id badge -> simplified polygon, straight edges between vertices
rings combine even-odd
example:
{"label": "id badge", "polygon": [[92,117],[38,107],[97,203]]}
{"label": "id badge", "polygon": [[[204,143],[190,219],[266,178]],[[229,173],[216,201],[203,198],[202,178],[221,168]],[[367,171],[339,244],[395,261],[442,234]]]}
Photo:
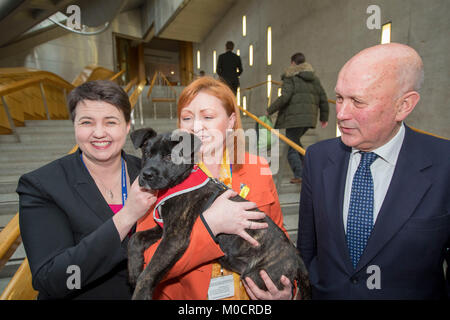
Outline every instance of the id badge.
{"label": "id badge", "polygon": [[234,296],[235,292],[234,291],[234,282],[233,275],[225,275],[227,276],[222,276],[211,278],[210,284],[208,290],[208,300],[215,300],[222,299]]}

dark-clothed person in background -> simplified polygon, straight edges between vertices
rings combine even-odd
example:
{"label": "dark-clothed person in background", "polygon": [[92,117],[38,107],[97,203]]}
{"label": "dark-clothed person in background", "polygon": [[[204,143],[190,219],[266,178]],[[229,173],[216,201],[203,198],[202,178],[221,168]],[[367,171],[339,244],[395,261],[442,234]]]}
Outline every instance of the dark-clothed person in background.
{"label": "dark-clothed person in background", "polygon": [[[286,128],[286,135],[289,139],[303,147],[300,141],[301,137],[306,133],[308,129],[316,127],[318,115],[320,109],[320,115],[319,119],[323,128],[327,127],[329,110],[328,99],[319,79],[315,74],[311,64],[305,62],[305,56],[301,53],[296,53],[291,58],[291,64],[281,77],[283,82],[282,86],[281,95],[270,106],[267,111],[268,115],[278,112],[275,128]],[[288,152],[288,161],[295,177],[291,179],[290,183],[301,183],[303,162],[304,157],[289,145]]]}
{"label": "dark-clothed person in background", "polygon": [[340,71],[335,89],[337,119],[341,137],[323,141],[309,147],[306,153],[300,204],[299,228],[297,245],[308,268],[313,292],[313,299],[439,299],[448,296],[444,274],[443,261],[450,245],[450,141],[413,131],[404,122],[420,99],[419,91],[423,78],[423,61],[414,49],[405,45],[392,43],[371,47],[362,51],[350,59]]}
{"label": "dark-clothed person in background", "polygon": [[242,65],[240,57],[233,52],[234,47],[234,43],[230,41],[226,42],[226,52],[220,55],[219,56],[216,71],[219,76],[231,89],[235,95],[240,84],[239,77],[243,71]]}
{"label": "dark-clothed person in background", "polygon": [[121,87],[110,81],[98,81],[85,83],[71,91],[68,97],[68,103],[74,125],[76,142],[79,148],[75,153],[65,156],[21,177],[18,185],[20,230],[32,275],[32,283],[35,290],[39,291],[38,299],[131,299],[132,289],[128,283],[127,262],[127,249],[128,237],[133,230],[137,220],[142,217],[156,200],[152,192],[140,188],[137,179],[141,166],[140,159],[122,152],[130,126],[130,116],[131,108],[128,97]]}

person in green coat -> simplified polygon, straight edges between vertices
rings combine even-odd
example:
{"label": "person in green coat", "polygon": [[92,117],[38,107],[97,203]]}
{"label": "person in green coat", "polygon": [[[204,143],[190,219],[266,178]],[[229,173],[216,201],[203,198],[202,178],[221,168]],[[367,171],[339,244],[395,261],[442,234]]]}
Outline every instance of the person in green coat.
{"label": "person in green coat", "polygon": [[[281,96],[274,101],[267,110],[267,114],[270,115],[278,111],[278,115],[275,125],[276,129],[286,128],[286,135],[289,139],[303,147],[300,140],[309,128],[315,128],[320,109],[320,117],[321,127],[325,128],[328,123],[329,110],[328,99],[319,79],[314,73],[312,66],[305,61],[305,56],[301,53],[296,53],[291,58],[291,64],[282,76],[282,85]],[[290,183],[301,183],[303,160],[303,156],[294,149],[289,146],[288,153],[288,161],[295,177],[291,179]]]}

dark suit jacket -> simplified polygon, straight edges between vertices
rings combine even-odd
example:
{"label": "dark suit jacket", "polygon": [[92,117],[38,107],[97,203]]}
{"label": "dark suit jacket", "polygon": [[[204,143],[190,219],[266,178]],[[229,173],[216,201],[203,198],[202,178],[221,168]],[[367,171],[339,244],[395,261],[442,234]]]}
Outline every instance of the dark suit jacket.
{"label": "dark suit jacket", "polygon": [[[443,263],[445,253],[450,244],[450,142],[415,132],[406,127],[405,137],[390,185],[364,252],[355,270],[351,263],[346,242],[343,223],[343,203],[346,175],[351,149],[343,144],[339,138],[320,142],[307,149],[301,194],[299,224],[298,247],[310,273],[310,278],[313,289],[313,298],[320,299],[432,299],[445,297],[447,288],[444,278]],[[380,289],[368,289],[367,280],[372,281],[374,272],[367,268],[373,265],[380,267]]]}
{"label": "dark suit jacket", "polygon": [[240,57],[231,51],[227,51],[219,56],[216,70],[218,75],[227,83],[230,87],[235,88],[239,87],[239,76],[243,70],[241,61]]}
{"label": "dark suit jacket", "polygon": [[[130,299],[132,292],[128,283],[127,270],[127,239],[122,242],[112,220],[113,214],[81,160],[79,150],[73,154],[65,156],[21,177],[17,189],[20,199],[19,217],[21,234],[31,270],[33,287],[39,292],[38,299]],[[138,158],[123,153],[131,184],[139,174],[140,162]],[[67,273],[69,265],[79,266],[81,275],[81,288],[69,290],[66,282],[74,272]]]}

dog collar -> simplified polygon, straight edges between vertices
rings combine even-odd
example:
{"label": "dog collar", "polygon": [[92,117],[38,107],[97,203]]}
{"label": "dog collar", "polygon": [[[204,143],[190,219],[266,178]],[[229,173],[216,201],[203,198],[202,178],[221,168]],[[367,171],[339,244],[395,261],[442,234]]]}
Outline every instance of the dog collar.
{"label": "dog collar", "polygon": [[153,211],[153,215],[155,222],[163,228],[162,210],[161,206],[169,199],[180,195],[186,193],[193,191],[202,187],[208,183],[211,179],[196,165],[195,165],[190,174],[184,181],[177,185],[171,188],[167,189],[159,190],[157,200]]}

